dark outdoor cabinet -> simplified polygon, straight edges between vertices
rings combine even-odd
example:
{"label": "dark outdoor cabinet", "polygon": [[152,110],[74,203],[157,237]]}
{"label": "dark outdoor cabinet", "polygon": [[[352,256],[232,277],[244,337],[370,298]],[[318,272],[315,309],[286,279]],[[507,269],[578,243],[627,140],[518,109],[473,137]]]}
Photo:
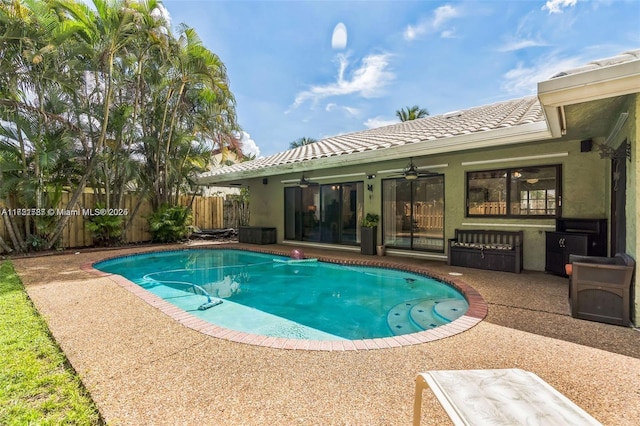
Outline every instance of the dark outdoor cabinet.
{"label": "dark outdoor cabinet", "polygon": [[247,243],[264,245],[265,244],[274,244],[277,242],[276,233],[276,227],[258,227],[249,226],[245,227],[239,227],[238,238],[239,243]]}
{"label": "dark outdoor cabinet", "polygon": [[362,226],[361,229],[361,254],[368,255],[376,255],[377,235],[377,227],[366,227]]}
{"label": "dark outdoor cabinet", "polygon": [[573,254],[587,256],[607,256],[607,219],[556,219],[556,232],[546,232],[546,254],[545,271],[554,274],[566,277],[565,265],[569,263],[569,255]]}

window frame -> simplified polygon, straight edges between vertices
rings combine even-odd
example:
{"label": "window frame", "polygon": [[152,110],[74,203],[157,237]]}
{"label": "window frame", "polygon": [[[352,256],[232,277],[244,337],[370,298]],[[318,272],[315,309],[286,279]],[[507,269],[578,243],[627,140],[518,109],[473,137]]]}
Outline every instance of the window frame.
{"label": "window frame", "polygon": [[[558,218],[562,217],[562,164],[544,164],[539,165],[497,168],[499,169],[473,170],[465,172],[465,217],[472,218],[492,218],[515,219],[545,219]],[[512,181],[511,177],[514,172],[522,172],[528,169],[533,169],[535,168],[546,168],[551,169],[555,168],[556,172],[555,193],[555,213],[542,215],[520,214],[510,214],[512,202]],[[506,199],[506,214],[486,214],[470,213],[470,208],[472,200],[472,192],[489,194],[489,188],[480,188],[480,191],[471,191],[470,182],[470,176],[479,173],[492,173],[504,175]]]}
{"label": "window frame", "polygon": [[[386,246],[390,248],[409,251],[431,253],[444,253],[446,246],[446,216],[445,212],[446,204],[446,181],[444,173],[431,176],[419,177],[415,180],[407,180],[403,177],[399,178],[385,178],[381,180],[381,190],[380,197],[382,217],[381,223],[382,231],[382,243]],[[438,249],[422,247],[415,244],[415,235],[413,227],[410,231],[409,242],[409,246],[394,245],[385,240],[386,229],[384,186],[385,182],[410,182],[410,206],[411,216],[410,221],[414,222],[416,213],[416,204],[424,202],[421,200],[415,201],[415,183],[422,181],[427,181],[434,178],[441,179],[442,195],[442,209],[443,213],[442,220],[442,247]]]}
{"label": "window frame", "polygon": [[[363,181],[349,181],[332,183],[314,184],[304,188],[298,186],[284,187],[284,218],[285,239],[291,241],[299,241],[323,244],[335,244],[347,246],[356,246],[360,244],[360,225],[364,210],[364,196],[365,186]],[[339,190],[338,203],[341,208],[338,213],[338,221],[334,222],[338,227],[338,241],[331,241],[328,235],[326,216],[328,212],[325,205],[325,190],[330,188]],[[345,200],[344,193],[345,189],[355,185],[356,189],[354,200],[348,199],[355,209],[353,218],[354,222],[353,232],[355,237],[354,241],[348,238],[348,229],[344,227],[345,223],[342,216]],[[313,189],[317,189],[317,202],[313,211],[314,223],[311,235],[307,231],[304,215],[310,212],[306,207],[310,204],[305,202],[305,192],[309,192]]]}

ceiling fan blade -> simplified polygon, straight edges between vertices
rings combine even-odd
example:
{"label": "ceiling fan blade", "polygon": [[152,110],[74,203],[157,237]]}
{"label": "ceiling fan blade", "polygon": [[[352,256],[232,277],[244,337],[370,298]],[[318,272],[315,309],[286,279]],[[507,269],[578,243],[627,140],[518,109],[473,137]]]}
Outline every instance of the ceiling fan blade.
{"label": "ceiling fan blade", "polygon": [[437,172],[425,171],[424,172],[420,171],[418,173],[419,178],[420,177],[432,177],[440,175]]}

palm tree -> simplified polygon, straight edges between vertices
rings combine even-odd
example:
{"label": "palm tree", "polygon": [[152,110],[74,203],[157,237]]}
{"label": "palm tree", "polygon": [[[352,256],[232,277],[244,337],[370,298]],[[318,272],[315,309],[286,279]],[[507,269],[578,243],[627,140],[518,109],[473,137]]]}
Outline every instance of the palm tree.
{"label": "palm tree", "polygon": [[[206,170],[213,149],[227,147],[241,155],[235,100],[230,90],[225,66],[217,55],[206,49],[193,29],[183,26],[176,37],[161,14],[156,13],[161,4],[160,0],[92,0],[92,7],[76,0],[0,0],[0,167],[0,199],[6,208],[57,208],[61,190],[72,192],[65,208],[72,211],[86,186],[94,187],[98,200],[108,208],[122,208],[124,191],[136,190],[140,202],[151,197],[155,208],[162,203],[176,204],[179,193],[186,189],[194,173]],[[31,235],[46,240],[43,248],[51,248],[59,238],[69,215],[52,216],[53,222],[40,224],[30,218],[5,217],[17,234],[10,241],[16,250],[24,250]],[[126,219],[128,226],[137,210],[137,206]],[[6,242],[0,239],[0,246],[6,251]]]}
{"label": "palm tree", "polygon": [[[0,156],[3,190],[1,195],[8,207],[18,208],[27,207],[41,209],[55,206],[62,186],[73,181],[75,154],[70,132],[73,126],[68,120],[69,100],[68,93],[77,90],[74,77],[75,63],[67,48],[73,32],[71,27],[62,25],[63,20],[44,2],[15,2],[0,3],[0,55],[3,59],[0,70],[3,77],[0,83],[0,117],[2,128]],[[26,216],[22,218],[10,217],[7,226],[16,231],[11,237],[15,250],[22,250],[27,248],[24,242],[29,239],[31,247],[40,246],[46,241],[46,248],[51,246],[53,227],[57,219],[44,221]],[[59,174],[65,167],[69,169],[65,176]]]}
{"label": "palm tree", "polygon": [[155,98],[154,104],[158,112],[150,119],[151,129],[157,129],[155,136],[147,140],[147,153],[151,153],[149,173],[153,178],[153,203],[155,207],[176,199],[179,188],[188,177],[179,171],[187,171],[186,164],[178,152],[195,156],[192,165],[199,164],[206,168],[199,157],[204,153],[195,147],[204,143],[212,144],[212,149],[230,147],[240,152],[238,135],[240,128],[236,121],[235,100],[229,88],[226,68],[218,56],[205,47],[193,28],[182,26],[178,38],[172,39],[165,54],[168,59],[157,61],[165,64],[160,74],[166,76],[156,81],[150,81],[151,96]]}
{"label": "palm tree", "polygon": [[403,122],[416,119],[423,118],[429,115],[428,109],[421,108],[417,105],[415,105],[411,107],[402,108],[396,111],[396,116]]}
{"label": "palm tree", "polygon": [[292,149],[311,144],[317,142],[317,140],[312,138],[304,137],[302,137],[290,143],[290,149]]}
{"label": "palm tree", "polygon": [[[86,156],[86,164],[83,175],[75,187],[67,206],[68,210],[74,208],[86,186],[91,180],[107,145],[113,138],[109,131],[111,127],[110,120],[113,116],[114,101],[120,85],[120,64],[128,46],[133,42],[138,32],[137,21],[138,11],[128,7],[127,0],[93,0],[94,11],[85,4],[70,0],[59,0],[49,3],[64,20],[62,28],[75,35],[76,47],[84,53],[76,63],[80,66],[86,64],[84,70],[87,76],[91,73],[93,81],[88,78],[81,80],[87,93],[92,100],[75,98],[76,107],[84,106],[89,128],[87,132],[91,143]],[[51,248],[60,236],[69,217],[63,215],[50,236],[47,248]]]}

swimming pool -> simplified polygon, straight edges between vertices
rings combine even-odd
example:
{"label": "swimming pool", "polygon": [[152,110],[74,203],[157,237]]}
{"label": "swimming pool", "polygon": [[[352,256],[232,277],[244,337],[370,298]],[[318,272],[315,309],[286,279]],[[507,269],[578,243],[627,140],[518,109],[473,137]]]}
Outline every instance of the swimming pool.
{"label": "swimming pool", "polygon": [[[450,285],[426,276],[400,270],[317,262],[287,263],[287,257],[229,249],[194,249],[140,254],[107,260],[94,264],[94,268],[107,273],[118,274],[198,318],[228,329],[259,335],[296,339],[325,340],[350,340],[371,339],[404,335],[432,329],[451,322],[465,314],[469,306],[462,294]],[[222,303],[203,309],[203,304],[220,299]]]}

